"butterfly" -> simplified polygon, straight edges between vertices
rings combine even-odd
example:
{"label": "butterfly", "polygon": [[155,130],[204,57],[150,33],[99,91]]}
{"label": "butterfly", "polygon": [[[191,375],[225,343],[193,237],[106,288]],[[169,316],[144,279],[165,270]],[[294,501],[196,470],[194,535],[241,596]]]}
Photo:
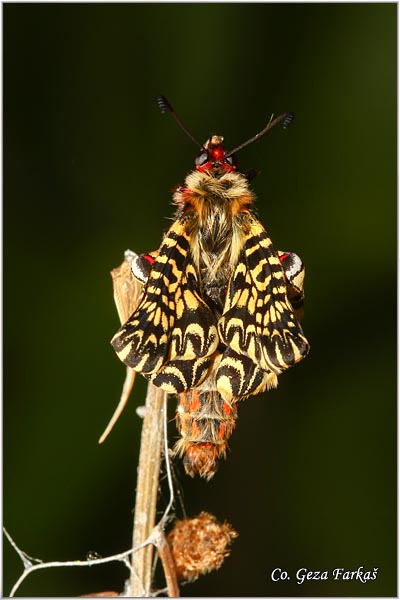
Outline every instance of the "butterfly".
{"label": "butterfly", "polygon": [[238,401],[276,386],[280,374],[304,358],[310,349],[300,323],[304,297],[303,288],[304,268],[300,259],[295,253],[276,251],[266,230],[257,217],[254,208],[254,195],[249,186],[253,173],[241,173],[237,167],[236,152],[262,135],[282,120],[286,126],[294,119],[290,112],[271,120],[261,132],[234,150],[225,152],[222,136],[211,135],[203,146],[188,132],[167,100],[161,96],[158,101],[161,111],[169,111],[181,126],[200,147],[200,152],[195,161],[195,168],[175,190],[173,200],[176,207],[175,218],[157,251],[134,257],[131,264],[133,277],[141,286],[140,297],[131,315],[114,336],[111,343],[121,361],[167,393],[178,395],[177,422],[181,437],[175,446],[175,452],[183,456],[186,473],[211,478],[216,471],[219,458],[225,455],[229,438],[235,426]]}

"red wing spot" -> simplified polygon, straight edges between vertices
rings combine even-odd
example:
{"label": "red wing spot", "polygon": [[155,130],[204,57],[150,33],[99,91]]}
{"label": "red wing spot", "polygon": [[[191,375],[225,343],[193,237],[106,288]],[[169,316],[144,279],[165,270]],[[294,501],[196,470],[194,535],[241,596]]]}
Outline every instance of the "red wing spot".
{"label": "red wing spot", "polygon": [[155,258],[148,254],[143,254],[142,257],[148,262],[152,265],[154,264],[155,260]]}
{"label": "red wing spot", "polygon": [[280,254],[279,259],[281,262],[290,256],[290,253],[285,253],[281,255]]}

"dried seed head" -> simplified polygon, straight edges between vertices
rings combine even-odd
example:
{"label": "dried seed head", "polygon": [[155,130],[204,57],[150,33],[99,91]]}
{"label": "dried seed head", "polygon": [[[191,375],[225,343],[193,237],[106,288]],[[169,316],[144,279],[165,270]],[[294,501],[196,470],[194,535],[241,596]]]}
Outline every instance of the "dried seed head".
{"label": "dried seed head", "polygon": [[237,532],[227,523],[222,524],[212,515],[206,512],[202,512],[196,517],[183,520],[177,520],[174,527],[167,537],[176,565],[176,572],[178,579],[193,581],[201,575],[220,568],[224,560],[230,553],[229,547],[232,540],[238,536]]}

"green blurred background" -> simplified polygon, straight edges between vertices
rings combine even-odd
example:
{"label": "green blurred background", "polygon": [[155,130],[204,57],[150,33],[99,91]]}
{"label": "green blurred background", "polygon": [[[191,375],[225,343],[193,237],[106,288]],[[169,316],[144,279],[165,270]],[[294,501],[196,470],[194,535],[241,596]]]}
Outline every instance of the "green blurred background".
{"label": "green blurred background", "polygon": [[[307,265],[305,330],[313,348],[308,358],[281,378],[278,390],[243,401],[228,457],[211,483],[188,479],[177,466],[188,514],[206,510],[230,522],[240,534],[223,569],[183,588],[184,596],[396,596],[396,4],[28,4],[3,4],[4,52],[4,523],[18,544],[29,554],[48,560],[84,559],[89,550],[105,556],[129,548],[140,428],[134,408],[143,402],[145,383],[141,378],[128,408],[103,447],[96,443],[118,400],[125,371],[108,342],[118,326],[109,271],[120,263],[126,247],[141,252],[157,248],[172,215],[171,190],[192,167],[197,149],[169,117],[159,114],[154,99],[160,92],[168,97],[195,136],[204,141],[211,132],[223,133],[228,147],[238,145],[261,129],[272,112],[295,111],[296,123],[285,132],[278,128],[239,154],[240,166],[263,171],[254,182],[259,214],[277,247],[297,252]],[[127,572],[122,565],[87,569],[61,569],[33,574],[19,590],[25,596],[71,596],[109,589],[121,590]],[[295,582],[295,571],[303,566],[311,570],[358,569],[380,568],[376,582]],[[4,595],[22,570],[19,558],[4,542]],[[273,583],[270,576],[276,566],[293,576],[289,582]],[[176,400],[170,399],[172,419]]]}

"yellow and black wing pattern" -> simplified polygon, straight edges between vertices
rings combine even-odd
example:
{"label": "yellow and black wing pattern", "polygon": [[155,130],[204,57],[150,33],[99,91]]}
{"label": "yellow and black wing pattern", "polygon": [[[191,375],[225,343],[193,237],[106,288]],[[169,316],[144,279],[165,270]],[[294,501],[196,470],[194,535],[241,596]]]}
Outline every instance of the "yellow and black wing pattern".
{"label": "yellow and black wing pattern", "polygon": [[248,226],[240,253],[229,284],[223,313],[218,323],[219,338],[226,348],[216,374],[217,389],[225,400],[230,401],[234,398],[241,397],[256,393],[264,388],[276,385],[276,376],[302,359],[309,352],[309,345],[287,295],[287,284],[279,255],[277,254],[267,233],[259,221],[249,213],[248,218]]}
{"label": "yellow and black wing pattern", "polygon": [[187,232],[191,216],[184,216],[175,221],[165,236],[157,256],[154,261],[144,292],[143,298],[137,309],[130,318],[117,332],[112,340],[112,344],[119,358],[128,366],[141,373],[159,387],[170,393],[178,393],[197,386],[206,378],[210,367],[211,358],[217,348],[219,343],[216,317],[201,297],[198,276],[191,257],[190,246],[190,238]]}

